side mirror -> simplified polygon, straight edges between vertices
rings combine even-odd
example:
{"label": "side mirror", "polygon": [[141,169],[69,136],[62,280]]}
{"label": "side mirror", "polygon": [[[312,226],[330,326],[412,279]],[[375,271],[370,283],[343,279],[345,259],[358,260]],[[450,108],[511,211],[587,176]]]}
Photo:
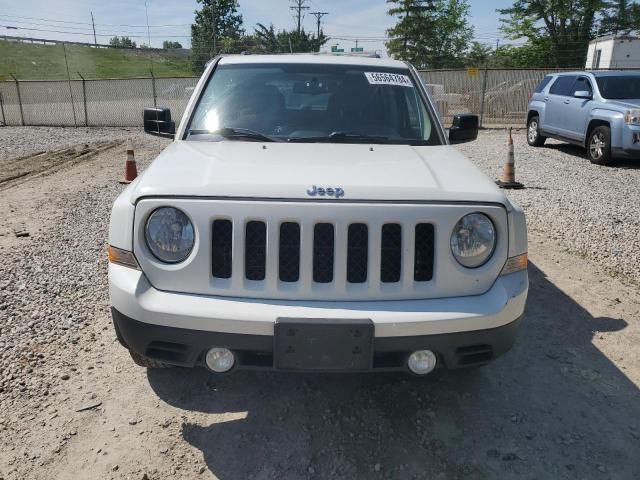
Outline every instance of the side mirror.
{"label": "side mirror", "polygon": [[175,138],[175,123],[171,119],[171,113],[169,108],[161,108],[149,107],[144,109],[143,118],[143,124],[145,133],[166,138]]}
{"label": "side mirror", "polygon": [[453,123],[449,130],[449,140],[452,144],[468,142],[477,139],[479,128],[479,118],[477,115],[469,114],[456,114],[453,118]]}
{"label": "side mirror", "polygon": [[577,91],[574,93],[574,97],[576,98],[587,99],[592,99],[592,94],[588,91],[584,90],[586,91]]}

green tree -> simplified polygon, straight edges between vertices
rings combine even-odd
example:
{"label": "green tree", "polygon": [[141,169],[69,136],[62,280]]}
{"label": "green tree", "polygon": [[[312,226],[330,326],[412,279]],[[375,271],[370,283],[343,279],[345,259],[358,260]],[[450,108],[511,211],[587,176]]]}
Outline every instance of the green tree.
{"label": "green tree", "polygon": [[493,46],[474,41],[471,45],[471,47],[467,53],[465,62],[467,66],[484,66],[489,64],[494,54]]}
{"label": "green tree", "polygon": [[601,24],[598,30],[598,35],[612,34],[614,33],[627,34],[635,30],[640,30],[640,5],[636,1],[622,0],[617,0],[610,4],[608,8],[603,12],[603,16]]}
{"label": "green tree", "polygon": [[546,57],[545,65],[551,67],[578,67],[584,65],[588,44],[597,31],[598,19],[598,14],[610,5],[607,0],[516,0],[510,8],[498,9],[498,13],[507,17],[499,19],[502,23],[501,30],[511,39],[517,39],[526,38],[530,46],[547,44],[549,48]]}
{"label": "green tree", "polygon": [[541,39],[534,42],[528,42],[522,45],[517,46],[506,44],[499,47],[492,58],[491,65],[495,67],[517,68],[538,67],[549,67],[549,62],[548,53],[551,49],[550,42],[546,39]]}
{"label": "green tree", "polygon": [[282,47],[279,43],[277,34],[272,23],[268,28],[264,24],[258,23],[254,30],[254,37],[255,45],[252,51],[256,53],[279,53],[283,51]]}
{"label": "green tree", "polygon": [[179,49],[183,48],[181,44],[176,41],[172,41],[167,40],[163,41],[163,49]]}
{"label": "green tree", "polygon": [[267,27],[259,22],[256,26],[253,38],[254,46],[249,50],[255,53],[283,53],[287,52],[302,53],[316,52],[329,40],[321,30],[319,38],[312,34],[306,33],[304,29],[299,32],[295,30],[290,31],[282,30],[276,33],[273,25]]}
{"label": "green tree", "polygon": [[193,73],[202,73],[206,62],[220,53],[237,53],[243,50],[243,37],[244,31],[242,27],[243,22],[242,15],[238,13],[239,6],[237,0],[196,0],[203,7],[195,11],[195,20],[191,27],[192,54],[191,59]]}
{"label": "green tree", "polygon": [[391,56],[411,62],[418,68],[438,68],[459,67],[464,64],[466,51],[473,34],[473,28],[467,23],[470,9],[468,0],[386,0],[392,7],[388,10],[388,14],[398,18],[397,24],[386,32],[391,39],[385,44]]}
{"label": "green tree", "polygon": [[114,36],[109,40],[109,44],[114,47],[119,48],[136,48],[136,43],[133,41],[128,37],[122,37]]}

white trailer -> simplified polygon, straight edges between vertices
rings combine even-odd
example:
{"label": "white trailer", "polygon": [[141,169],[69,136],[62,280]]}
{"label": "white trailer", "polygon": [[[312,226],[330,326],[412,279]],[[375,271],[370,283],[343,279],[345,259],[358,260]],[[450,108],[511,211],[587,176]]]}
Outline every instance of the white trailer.
{"label": "white trailer", "polygon": [[593,40],[589,43],[585,68],[590,69],[640,68],[640,38],[628,35],[609,35],[611,36],[600,37]]}

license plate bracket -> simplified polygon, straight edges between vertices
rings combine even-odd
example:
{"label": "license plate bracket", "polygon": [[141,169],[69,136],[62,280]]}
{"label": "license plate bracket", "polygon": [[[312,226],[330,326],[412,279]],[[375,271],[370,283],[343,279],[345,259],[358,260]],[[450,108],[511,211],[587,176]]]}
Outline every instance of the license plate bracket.
{"label": "license plate bracket", "polygon": [[275,324],[274,333],[274,365],[276,369],[287,370],[326,371],[360,371],[372,369],[374,328],[373,322],[369,319],[310,319],[278,318]]}

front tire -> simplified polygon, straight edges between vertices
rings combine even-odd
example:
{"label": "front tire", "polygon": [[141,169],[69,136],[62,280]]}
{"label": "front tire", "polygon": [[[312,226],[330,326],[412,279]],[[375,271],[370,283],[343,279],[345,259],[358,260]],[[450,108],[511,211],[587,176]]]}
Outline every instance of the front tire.
{"label": "front tire", "polygon": [[539,147],[544,145],[546,138],[540,134],[539,127],[539,116],[535,115],[528,120],[527,125],[527,141],[530,146]]}
{"label": "front tire", "polygon": [[613,160],[611,153],[611,132],[609,127],[603,125],[597,127],[591,131],[587,141],[587,156],[592,163],[600,165],[609,165]]}
{"label": "front tire", "polygon": [[130,350],[129,352],[133,360],[137,365],[148,368],[171,368],[171,365],[166,363],[150,359],[144,356]]}

